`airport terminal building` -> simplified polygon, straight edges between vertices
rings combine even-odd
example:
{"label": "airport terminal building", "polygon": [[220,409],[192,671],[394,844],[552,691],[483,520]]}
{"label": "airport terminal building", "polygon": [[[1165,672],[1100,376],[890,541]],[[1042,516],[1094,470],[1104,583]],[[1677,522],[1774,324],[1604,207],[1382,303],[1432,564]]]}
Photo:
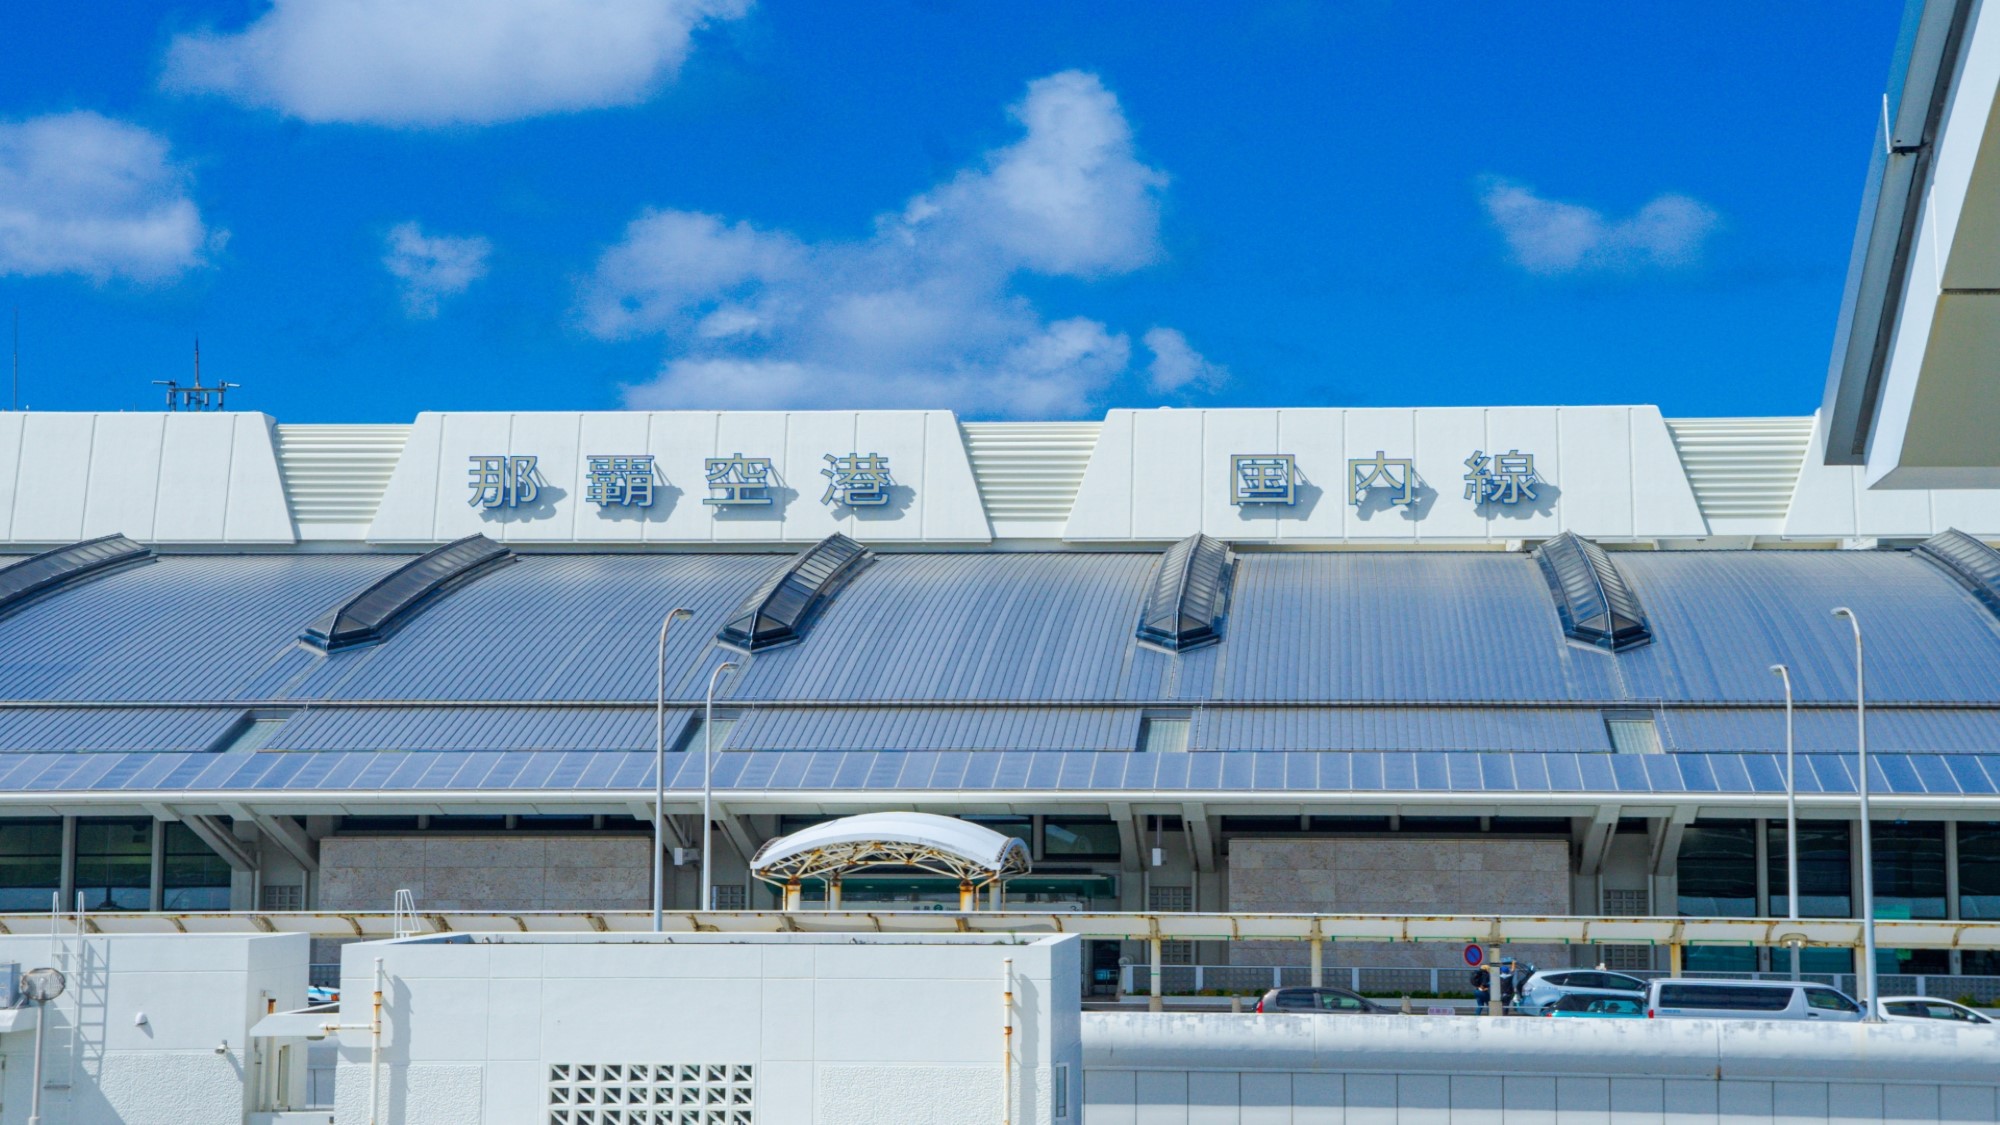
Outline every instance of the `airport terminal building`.
{"label": "airport terminal building", "polygon": [[[1832,609],[1849,606],[1864,635],[1876,893],[1883,917],[2000,919],[2000,550],[2000,491],[1866,491],[1860,467],[1828,467],[1814,418],[1667,420],[1650,407],[1115,411],[1088,423],[972,423],[929,411],[425,413],[406,425],[288,425],[254,413],[0,414],[0,918],[70,903],[108,910],[384,909],[400,887],[429,909],[610,910],[648,905],[655,741],[667,747],[668,904],[696,909],[702,775],[712,762],[717,907],[772,907],[745,861],[763,841],[834,814],[905,808],[975,818],[1029,842],[1035,870],[1007,884],[1006,902],[1040,909],[1781,916],[1786,913],[1784,664],[1794,697],[1802,913],[1848,917],[1858,888],[1855,633]],[[955,885],[893,872],[843,886],[848,907],[955,908]],[[1889,953],[1906,971],[2000,974],[1987,954]],[[1755,968],[1760,950],[1696,947],[1690,967]],[[1575,956],[1639,969],[1653,952],[1603,946]]]}

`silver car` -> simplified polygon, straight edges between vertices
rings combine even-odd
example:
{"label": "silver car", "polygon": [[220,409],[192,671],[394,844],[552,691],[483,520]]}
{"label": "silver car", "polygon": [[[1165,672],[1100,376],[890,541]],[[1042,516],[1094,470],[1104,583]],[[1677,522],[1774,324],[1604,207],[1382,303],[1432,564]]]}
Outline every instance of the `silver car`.
{"label": "silver car", "polygon": [[1530,978],[1518,998],[1518,1010],[1527,1015],[1540,1016],[1546,1014],[1552,1005],[1566,996],[1611,997],[1642,1000],[1648,985],[1638,978],[1602,970],[1584,969],[1558,969],[1539,972]]}
{"label": "silver car", "polygon": [[1884,996],[1880,1002],[1883,1019],[1892,1022],[1951,1022],[1963,1025],[2000,1028],[2000,1023],[1992,1015],[1980,1013],[1954,1002],[1931,997],[1907,996]]}

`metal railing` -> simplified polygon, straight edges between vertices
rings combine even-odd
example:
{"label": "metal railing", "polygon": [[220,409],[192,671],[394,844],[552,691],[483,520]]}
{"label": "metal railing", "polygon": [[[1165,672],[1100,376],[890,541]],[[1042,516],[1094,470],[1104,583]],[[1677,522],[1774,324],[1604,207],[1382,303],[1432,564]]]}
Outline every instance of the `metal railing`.
{"label": "metal railing", "polygon": [[[1306,966],[1208,965],[1163,965],[1162,988],[1166,995],[1198,995],[1203,993],[1250,994],[1280,987],[1303,987],[1311,984],[1311,970]],[[1430,968],[1372,966],[1326,966],[1321,982],[1367,995],[1470,996],[1469,970],[1456,967]],[[1925,974],[1881,974],[1878,979],[1882,994],[1928,996],[1951,1000],[1968,999],[1976,1005],[2000,1005],[2000,976]],[[1718,979],[1791,981],[1789,972],[1739,973],[1685,970],[1681,976]],[[1121,965],[1120,988],[1129,995],[1146,992],[1149,970],[1146,964]],[[1857,988],[1854,974],[1804,973],[1800,980],[1831,985],[1853,995]],[[1647,979],[1666,977],[1671,974],[1659,970],[1619,971],[1624,975]]]}

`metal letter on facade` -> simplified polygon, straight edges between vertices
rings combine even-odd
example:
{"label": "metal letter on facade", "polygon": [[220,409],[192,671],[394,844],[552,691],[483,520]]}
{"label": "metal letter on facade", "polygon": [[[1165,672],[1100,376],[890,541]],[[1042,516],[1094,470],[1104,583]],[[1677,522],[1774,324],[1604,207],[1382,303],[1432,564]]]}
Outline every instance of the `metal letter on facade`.
{"label": "metal letter on facade", "polygon": [[1231,504],[1272,504],[1293,505],[1296,500],[1296,469],[1294,456],[1289,454],[1260,454],[1256,455],[1231,455]]}
{"label": "metal letter on facade", "polygon": [[705,458],[706,483],[715,494],[703,500],[705,504],[717,506],[751,505],[768,506],[774,502],[769,490],[773,462],[768,458],[746,458],[739,452],[728,458]]}
{"label": "metal letter on facade", "polygon": [[656,478],[655,460],[652,455],[615,456],[611,455],[589,455],[586,500],[602,507],[649,507],[653,504]]}
{"label": "metal letter on facade", "polygon": [[539,494],[537,458],[532,456],[470,455],[469,486],[473,493],[468,505],[487,509],[512,508],[533,503]]}
{"label": "metal letter on facade", "polygon": [[1408,506],[1414,504],[1420,479],[1414,469],[1412,460],[1408,458],[1389,459],[1382,450],[1378,450],[1372,459],[1352,459],[1348,460],[1350,493],[1350,503],[1357,506],[1362,504],[1371,490],[1378,488],[1390,489],[1392,493],[1389,499],[1390,506]]}
{"label": "metal letter on facade", "polygon": [[821,502],[836,506],[862,507],[885,506],[889,501],[888,491],[894,484],[886,457],[871,452],[867,454],[823,455],[830,466],[819,471],[830,480]]}
{"label": "metal letter on facade", "polygon": [[1466,482],[1465,497],[1480,505],[1489,503],[1512,505],[1524,500],[1533,501],[1537,498],[1533,485],[1539,481],[1532,454],[1524,454],[1516,449],[1503,454],[1488,456],[1481,450],[1476,450],[1464,463],[1470,471],[1463,478]]}

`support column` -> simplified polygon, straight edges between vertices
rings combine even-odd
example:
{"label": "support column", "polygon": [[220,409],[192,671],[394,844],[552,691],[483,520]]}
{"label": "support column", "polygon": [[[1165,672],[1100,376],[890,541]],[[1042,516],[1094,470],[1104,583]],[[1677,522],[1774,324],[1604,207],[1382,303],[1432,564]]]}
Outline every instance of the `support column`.
{"label": "support column", "polygon": [[958,887],[959,899],[958,908],[960,912],[974,912],[977,908],[977,891],[969,881],[962,880]]}
{"label": "support column", "polygon": [[[1960,919],[1960,882],[1958,832],[1958,821],[1949,820],[1944,823],[1945,865],[1946,919],[1955,921]],[[1962,971],[1961,951],[1954,949],[1948,952],[1948,971],[1953,975],[1960,975]]]}
{"label": "support column", "polygon": [[[1754,818],[1754,830],[1755,893],[1756,897],[1755,916],[1761,918],[1770,917],[1770,874],[1768,821],[1763,818]],[[1758,971],[1774,971],[1777,966],[1773,963],[1774,953],[1770,947],[1760,947],[1756,950]]]}
{"label": "support column", "polygon": [[77,855],[77,817],[65,815],[62,819],[61,850],[61,865],[59,880],[58,911],[72,910],[76,893],[75,870]]}
{"label": "support column", "polygon": [[801,908],[802,898],[802,885],[799,879],[795,877],[786,882],[783,889],[783,904],[782,909],[786,912],[796,912]]}
{"label": "support column", "polygon": [[1163,1012],[1163,990],[1162,940],[1156,933],[1148,940],[1150,967],[1150,993],[1148,1010],[1152,1012]]}
{"label": "support column", "polygon": [[842,909],[842,880],[838,874],[829,877],[826,886],[826,909],[833,911],[838,911]]}
{"label": "support column", "polygon": [[157,913],[163,909],[164,891],[164,856],[166,824],[155,818],[151,824],[150,847],[149,909]]}
{"label": "support column", "polygon": [[1324,938],[1316,933],[1310,943],[1311,968],[1310,973],[1310,982],[1313,987],[1323,987],[1323,968]]}

